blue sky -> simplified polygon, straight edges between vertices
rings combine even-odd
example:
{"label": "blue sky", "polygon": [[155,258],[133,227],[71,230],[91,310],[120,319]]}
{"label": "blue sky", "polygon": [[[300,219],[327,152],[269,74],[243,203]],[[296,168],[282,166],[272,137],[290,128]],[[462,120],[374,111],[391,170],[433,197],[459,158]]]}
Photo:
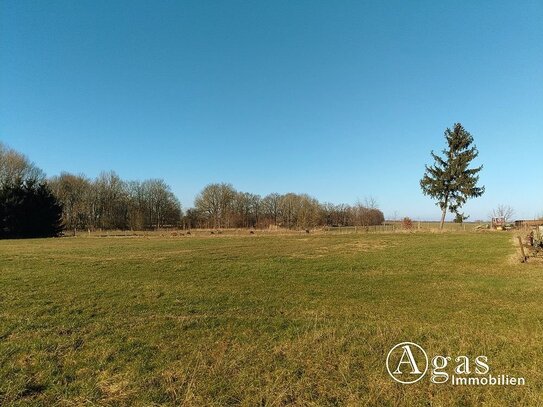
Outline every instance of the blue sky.
{"label": "blue sky", "polygon": [[115,170],[123,179],[165,178],[185,207],[190,206],[196,193],[208,182],[231,182],[237,189],[262,194],[273,192],[306,192],[323,201],[352,203],[373,195],[387,216],[438,219],[438,207],[420,192],[419,182],[432,150],[444,148],[443,130],[460,121],[474,136],[481,155],[477,162],[485,165],[480,179],[488,192],[464,207],[471,220],[483,218],[500,202],[514,207],[518,218],[543,214],[543,191],[541,177],[541,151],[543,127],[543,1],[500,2],[496,1],[387,1],[170,1],[4,1],[0,2],[0,140],[27,155],[51,176],[63,170],[95,177],[101,170]]}

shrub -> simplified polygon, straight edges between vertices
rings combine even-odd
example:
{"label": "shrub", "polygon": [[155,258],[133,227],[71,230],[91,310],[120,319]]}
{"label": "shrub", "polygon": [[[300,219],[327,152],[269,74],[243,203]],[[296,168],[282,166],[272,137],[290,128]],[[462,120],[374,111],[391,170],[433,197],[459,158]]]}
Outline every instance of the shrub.
{"label": "shrub", "polygon": [[413,228],[413,224],[412,220],[408,217],[404,217],[402,221],[402,228],[408,230],[409,230]]}

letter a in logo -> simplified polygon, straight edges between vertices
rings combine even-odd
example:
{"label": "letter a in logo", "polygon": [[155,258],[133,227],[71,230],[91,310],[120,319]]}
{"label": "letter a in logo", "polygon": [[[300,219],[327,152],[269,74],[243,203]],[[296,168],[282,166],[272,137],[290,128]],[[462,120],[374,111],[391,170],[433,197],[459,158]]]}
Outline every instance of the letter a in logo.
{"label": "letter a in logo", "polygon": [[[387,355],[386,364],[389,375],[396,381],[405,384],[410,384],[419,381],[425,374],[428,368],[428,358],[426,353],[423,348],[416,344],[411,342],[404,342],[394,346]],[[424,360],[424,368],[422,372],[416,360]]]}
{"label": "letter a in logo", "polygon": [[410,346],[406,344],[400,347],[404,350],[396,369],[393,374],[397,375],[398,374],[402,374],[400,367],[404,364],[410,365],[412,370],[410,374],[415,374],[420,375],[421,373],[416,363],[412,352]]}

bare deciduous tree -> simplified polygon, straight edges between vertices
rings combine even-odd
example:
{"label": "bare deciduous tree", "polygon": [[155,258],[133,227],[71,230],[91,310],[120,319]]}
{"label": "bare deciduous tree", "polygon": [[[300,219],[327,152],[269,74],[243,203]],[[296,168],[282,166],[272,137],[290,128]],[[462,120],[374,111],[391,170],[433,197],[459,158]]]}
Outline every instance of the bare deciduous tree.
{"label": "bare deciduous tree", "polygon": [[195,206],[197,210],[206,215],[211,221],[214,228],[228,227],[229,221],[229,209],[234,199],[236,191],[234,189],[231,184],[221,183],[223,184],[209,184],[199,193],[195,200]]}
{"label": "bare deciduous tree", "polygon": [[505,221],[506,222],[510,220],[514,214],[514,210],[511,206],[502,204],[499,204],[492,212],[492,217],[503,217]]}
{"label": "bare deciduous tree", "polygon": [[268,216],[272,224],[275,226],[277,225],[281,213],[280,206],[281,200],[281,196],[277,193],[271,193],[264,198],[262,202],[263,209],[266,216]]}
{"label": "bare deciduous tree", "polygon": [[60,175],[49,180],[49,183],[53,192],[56,196],[63,206],[63,221],[66,228],[73,231],[74,235],[78,229],[83,228],[87,225],[88,219],[87,205],[86,198],[91,185],[90,181],[82,175],[75,175],[63,172]]}
{"label": "bare deciduous tree", "polygon": [[24,155],[0,143],[0,185],[11,184],[17,184],[23,181],[31,179],[39,182],[45,180],[45,175],[41,169],[40,169]]}

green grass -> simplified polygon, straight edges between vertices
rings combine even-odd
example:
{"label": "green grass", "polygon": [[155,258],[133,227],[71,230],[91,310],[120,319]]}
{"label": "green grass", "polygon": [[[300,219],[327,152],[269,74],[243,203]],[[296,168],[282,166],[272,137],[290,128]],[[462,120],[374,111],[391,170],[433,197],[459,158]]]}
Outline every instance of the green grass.
{"label": "green grass", "polygon": [[[318,405],[543,405],[543,266],[512,263],[512,235],[504,233],[331,234],[246,236],[119,238],[70,238],[39,240],[0,241],[0,405]],[[464,387],[430,384],[428,378],[409,386],[394,383],[386,373],[385,360],[389,348],[401,341],[416,341],[431,354],[488,356],[492,372],[526,377],[527,385],[522,387]]]}

